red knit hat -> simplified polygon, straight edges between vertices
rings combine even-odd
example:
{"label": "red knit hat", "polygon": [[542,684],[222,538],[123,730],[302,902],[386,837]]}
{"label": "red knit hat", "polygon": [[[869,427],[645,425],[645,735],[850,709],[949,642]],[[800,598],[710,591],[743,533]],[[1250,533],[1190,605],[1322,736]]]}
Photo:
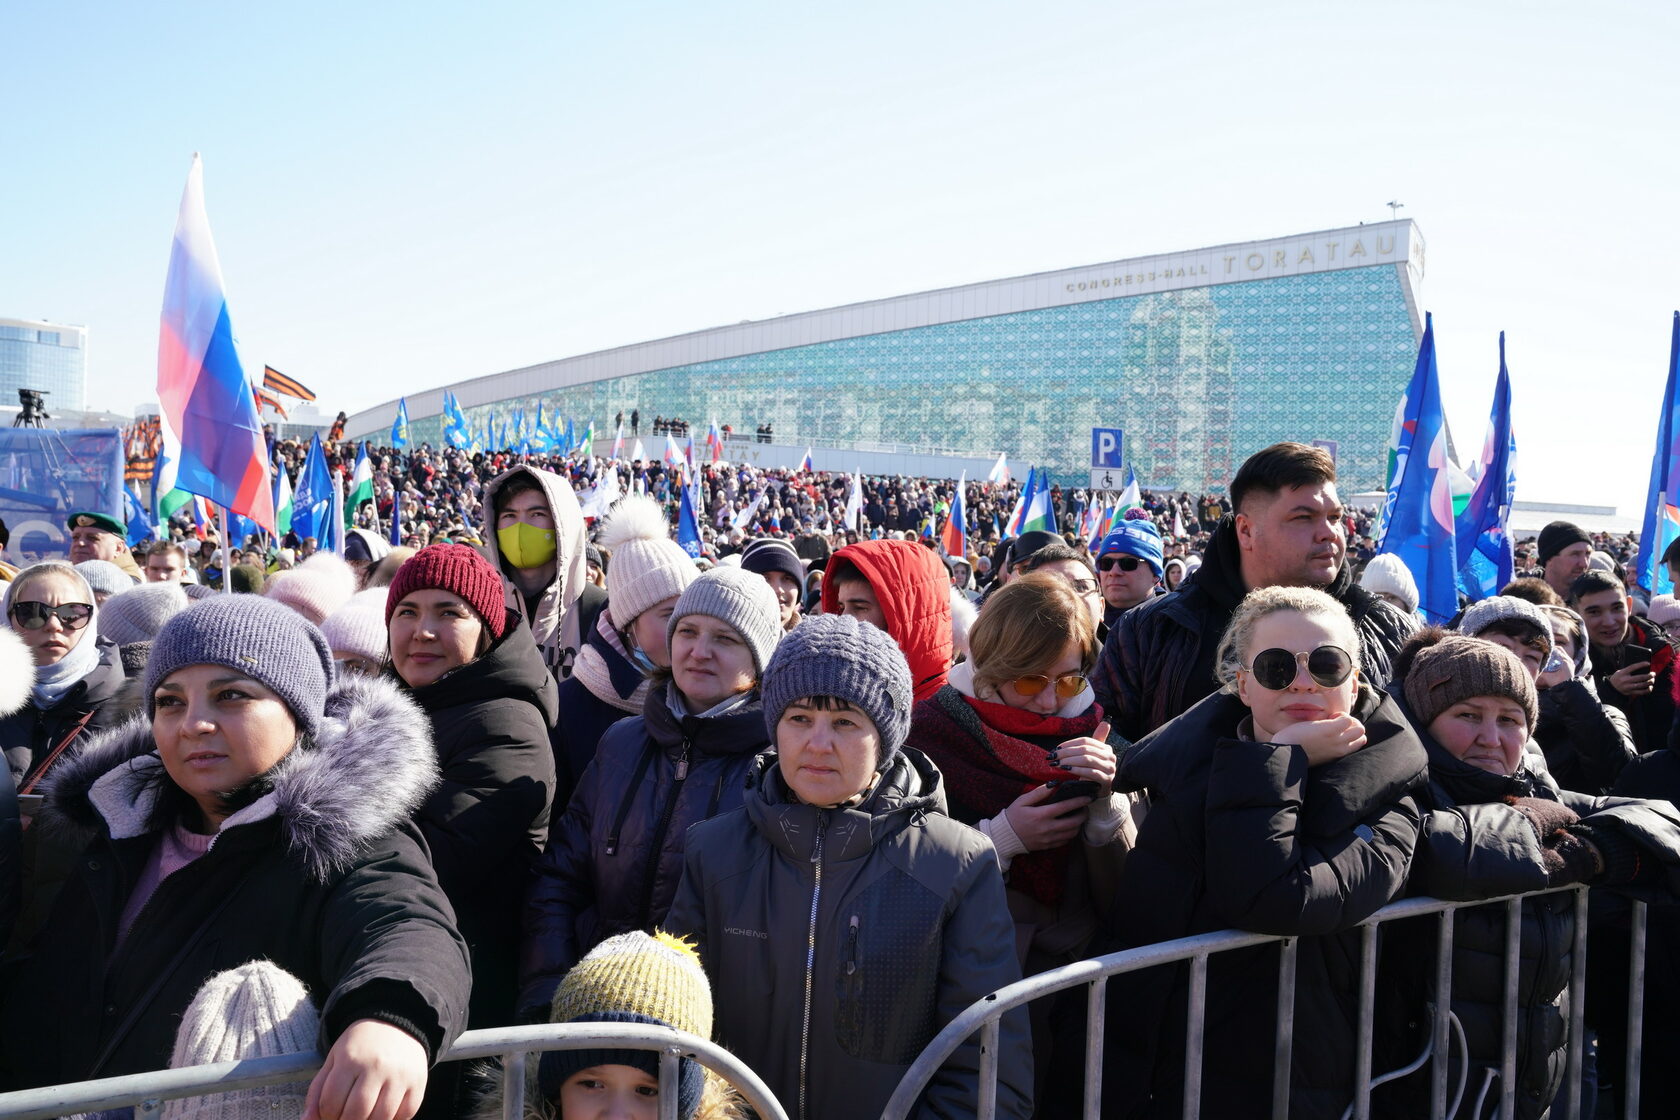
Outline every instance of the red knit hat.
{"label": "red knit hat", "polygon": [[432,589],[446,591],[459,597],[479,615],[494,638],[500,639],[506,631],[507,616],[502,579],[491,563],[472,547],[459,544],[433,544],[417,552],[401,565],[388,591],[385,609],[385,620],[388,627],[397,605],[415,591]]}

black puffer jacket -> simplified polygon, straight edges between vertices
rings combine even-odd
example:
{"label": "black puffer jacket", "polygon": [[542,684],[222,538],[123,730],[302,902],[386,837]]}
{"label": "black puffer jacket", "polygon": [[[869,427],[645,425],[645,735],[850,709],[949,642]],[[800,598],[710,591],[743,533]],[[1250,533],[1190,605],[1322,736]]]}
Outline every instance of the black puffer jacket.
{"label": "black puffer jacket", "polygon": [[524,1015],[545,1012],[561,977],[598,941],[633,929],[653,930],[665,917],[682,871],[682,851],[689,826],[741,805],[751,757],[769,744],[763,709],[756,696],[716,717],[676,716],[668,706],[669,681],[649,692],[643,715],[616,722],[603,737],[539,863],[526,908],[519,1005]]}
{"label": "black puffer jacket", "polygon": [[471,948],[474,977],[470,1024],[474,1029],[514,1022],[520,918],[534,865],[546,840],[555,776],[549,734],[557,709],[557,689],[527,628],[511,620],[506,634],[482,655],[431,684],[408,690],[430,717],[443,781],[421,806],[415,818],[429,845],[438,877],[459,916],[461,931]]}
{"label": "black puffer jacket", "polygon": [[118,648],[109,642],[100,641],[98,664],[53,705],[43,710],[30,703],[0,720],[0,748],[4,750],[16,786],[21,787],[56,746],[72,731],[85,715],[93,714],[78,736],[84,740],[119,723],[129,708],[113,704],[126,681]]}
{"label": "black puffer jacket", "polygon": [[[1243,585],[1233,518],[1225,516],[1212,536],[1202,566],[1176,592],[1151,599],[1124,613],[1110,630],[1092,681],[1099,702],[1116,732],[1132,743],[1186,710],[1218,688],[1213,666],[1218,642],[1231,617],[1249,589]],[[1350,565],[1345,562],[1325,591],[1344,605],[1356,625],[1361,643],[1361,671],[1365,681],[1380,687],[1390,681],[1392,661],[1406,638],[1417,628],[1414,621],[1354,582]]]}
{"label": "black puffer jacket", "polygon": [[410,815],[438,779],[424,716],[387,682],[352,679],[334,689],[312,748],[294,750],[275,770],[273,791],[227,820],[210,851],[162,881],[119,947],[116,934],[123,907],[160,836],[151,819],[164,775],[147,721],[138,718],[88,744],[54,777],[33,831],[75,853],[76,873],[60,892],[50,918],[28,956],[8,963],[0,1039],[8,1088],[164,1069],[182,1013],[208,976],[255,959],[269,959],[304,982],[322,1007],[320,1047],[324,1052],[350,1022],[373,1015],[410,1027],[434,1056],[464,1028],[470,980],[466,948]]}
{"label": "black puffer jacket", "polygon": [[1601,703],[1590,678],[1568,680],[1539,692],[1540,716],[1533,737],[1545,756],[1547,768],[1560,788],[1586,794],[1601,794],[1611,790],[1623,768],[1638,756],[1624,714],[1617,708]]}
{"label": "black puffer jacket", "polygon": [[[945,816],[940,773],[921,753],[906,747],[890,762],[870,796],[853,808],[818,808],[800,803],[788,792],[772,752],[754,760],[755,781],[744,806],[692,829],[682,882],[665,927],[696,940],[718,1000],[715,1032],[720,1042],[758,1072],[795,1120],[836,1120],[878,1116],[912,1060],[947,1022],[985,995],[1020,978],[1003,880],[990,844],[982,834]],[[980,1047],[975,1034],[935,1076],[912,1115],[922,1119],[972,1117],[976,1109]],[[1031,1114],[1032,1058],[1025,1013],[1006,1013],[1000,1034],[998,1116],[1024,1118]]]}
{"label": "black puffer jacket", "polygon": [[[1365,725],[1369,745],[1342,759],[1309,769],[1302,748],[1236,739],[1248,709],[1233,695],[1217,693],[1140,742],[1125,757],[1116,788],[1151,790],[1151,805],[1123,876],[1116,905],[1118,944],[1126,948],[1227,928],[1299,936],[1290,1116],[1337,1118],[1353,1097],[1360,935],[1351,928],[1394,898],[1403,889],[1417,836],[1418,811],[1413,797],[1427,772],[1424,748],[1393,700],[1362,688],[1354,712]],[[1270,1115],[1278,950],[1268,947],[1219,954],[1209,963],[1202,1115],[1225,1117]],[[1175,1117],[1182,1112],[1186,966],[1123,975],[1111,986],[1104,1116]]]}
{"label": "black puffer jacket", "polygon": [[[1647,863],[1642,877],[1669,893],[1680,880],[1680,811],[1664,802],[1590,796],[1559,789],[1548,778],[1523,768],[1511,777],[1490,774],[1453,757],[1425,731],[1419,731],[1429,756],[1429,782],[1418,800],[1425,812],[1407,893],[1451,900],[1470,900],[1543,890],[1548,886],[1540,839],[1528,819],[1504,801],[1505,797],[1529,797],[1561,802],[1596,830],[1635,845]],[[1569,891],[1526,898],[1521,905],[1516,1072],[1516,1115],[1523,1120],[1537,1120],[1546,1113],[1562,1081],[1568,1058],[1568,985],[1574,970],[1574,899]],[[1459,910],[1454,921],[1452,1012],[1462,1025],[1470,1058],[1469,1078],[1459,1115],[1467,1117],[1485,1082],[1490,1100],[1498,1100],[1503,1036],[1505,905]],[[1436,920],[1420,919],[1391,926],[1385,933],[1380,991],[1396,998],[1381,1010],[1377,1069],[1399,1067],[1421,1052],[1433,1014],[1420,995],[1433,987]],[[1429,1066],[1380,1090],[1374,1098],[1379,1114],[1401,1118],[1428,1113]]]}

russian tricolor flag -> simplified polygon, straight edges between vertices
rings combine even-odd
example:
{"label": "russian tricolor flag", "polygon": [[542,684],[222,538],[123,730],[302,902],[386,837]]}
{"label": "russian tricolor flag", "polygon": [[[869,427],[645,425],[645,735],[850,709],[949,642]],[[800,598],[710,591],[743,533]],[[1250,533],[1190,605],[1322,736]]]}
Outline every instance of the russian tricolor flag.
{"label": "russian tricolor flag", "polygon": [[965,485],[967,472],[963,472],[950,506],[947,520],[941,531],[940,540],[941,546],[946,555],[959,558],[966,556],[967,548]]}
{"label": "russian tricolor flag", "polygon": [[201,159],[195,153],[181,202],[168,271],[161,321],[158,384],[165,441],[176,464],[176,486],[254,520],[273,532],[275,517],[265,443],[253,393],[237,353],[218,260],[203,203]]}

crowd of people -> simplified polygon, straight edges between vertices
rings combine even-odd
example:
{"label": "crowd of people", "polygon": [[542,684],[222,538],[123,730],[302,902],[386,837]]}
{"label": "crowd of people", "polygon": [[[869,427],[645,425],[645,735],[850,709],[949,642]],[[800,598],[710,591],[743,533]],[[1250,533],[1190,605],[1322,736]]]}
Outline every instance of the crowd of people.
{"label": "crowd of people", "polygon": [[[1373,552],[1373,511],[1345,509],[1324,451],[1286,442],[1250,456],[1222,496],[1152,495],[1096,536],[1081,492],[1052,491],[1054,528],[1004,536],[1018,485],[968,484],[968,553],[948,557],[935,541],[955,495],[951,481],[704,466],[702,556],[673,540],[681,485],[663,463],[375,450],[375,492],[338,555],[309,540],[193,541],[188,525],[136,552],[107,512],[74,513],[69,559],[7,569],[0,660],[0,897],[0,1083],[11,1089],[318,1046],[327,1062],[312,1082],[193,1102],[343,1120],[499,1114],[495,1077],[437,1058],[464,1028],[539,1022],[659,1023],[714,1038],[752,1068],[799,1120],[877,1115],[913,1060],[955,1015],[1010,982],[1104,953],[1232,927],[1296,939],[1293,1045],[1288,1069],[1274,1070],[1278,944],[1215,956],[1207,966],[1200,1115],[1270,1116],[1275,1078],[1286,1079],[1291,1116],[1340,1117],[1353,1102],[1358,1061],[1361,921],[1408,895],[1470,901],[1520,894],[1514,1085],[1503,1086],[1505,905],[1457,915],[1450,992],[1432,993],[1439,946],[1432,923],[1384,929],[1376,985],[1373,1069],[1399,1072],[1426,1050],[1437,998],[1455,1018],[1455,1116],[1480,1116],[1509,1088],[1524,1120],[1561,1115],[1570,1052],[1584,1056],[1580,1118],[1623,1095],[1625,1055],[1640,1046],[1646,1116],[1677,1100],[1672,1016],[1647,1014],[1641,1039],[1626,1037],[1628,904],[1651,903],[1647,1008],[1680,996],[1669,950],[1680,945],[1680,765],[1673,599],[1642,596],[1624,574],[1635,544],[1557,522],[1519,546],[1519,577],[1445,626],[1422,626],[1410,572]],[[1081,986],[1004,1014],[993,1055],[970,1037],[927,1083],[915,1116],[972,1116],[985,1068],[996,1069],[999,1116],[1080,1115],[1091,1021]],[[1113,979],[1102,1026],[1103,1116],[1181,1116],[1190,969],[1165,965]],[[661,1089],[653,1053],[607,1048],[546,1053],[526,1078],[543,1118],[652,1116]],[[677,1114],[719,1120],[745,1110],[715,1073],[683,1061]],[[1376,1090],[1374,1116],[1427,1114],[1428,1065]],[[1574,897],[1546,889],[1591,884],[1589,958],[1574,959]],[[1590,971],[1584,1034],[1571,1033],[1571,979]],[[282,441],[276,462],[295,470],[304,449]]]}

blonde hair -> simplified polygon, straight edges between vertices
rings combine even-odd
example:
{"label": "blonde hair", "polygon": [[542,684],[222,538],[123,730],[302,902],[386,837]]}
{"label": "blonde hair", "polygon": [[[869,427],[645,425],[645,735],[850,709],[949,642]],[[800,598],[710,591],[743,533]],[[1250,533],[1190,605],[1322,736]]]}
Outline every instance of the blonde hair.
{"label": "blonde hair", "polygon": [[1263,618],[1289,610],[1308,618],[1328,619],[1334,629],[1341,630],[1347,650],[1357,665],[1360,655],[1360,643],[1357,628],[1341,603],[1323,591],[1301,587],[1272,586],[1251,591],[1239,605],[1220,640],[1216,653],[1215,672],[1224,692],[1235,692],[1239,668],[1243,668],[1243,655],[1251,639],[1255,627]]}
{"label": "blonde hair", "polygon": [[1030,573],[1014,578],[986,601],[968,636],[976,688],[1042,672],[1062,654],[1070,640],[1081,649],[1081,671],[1088,674],[1095,665],[1098,652],[1095,628],[1090,611],[1066,579],[1050,573]]}

